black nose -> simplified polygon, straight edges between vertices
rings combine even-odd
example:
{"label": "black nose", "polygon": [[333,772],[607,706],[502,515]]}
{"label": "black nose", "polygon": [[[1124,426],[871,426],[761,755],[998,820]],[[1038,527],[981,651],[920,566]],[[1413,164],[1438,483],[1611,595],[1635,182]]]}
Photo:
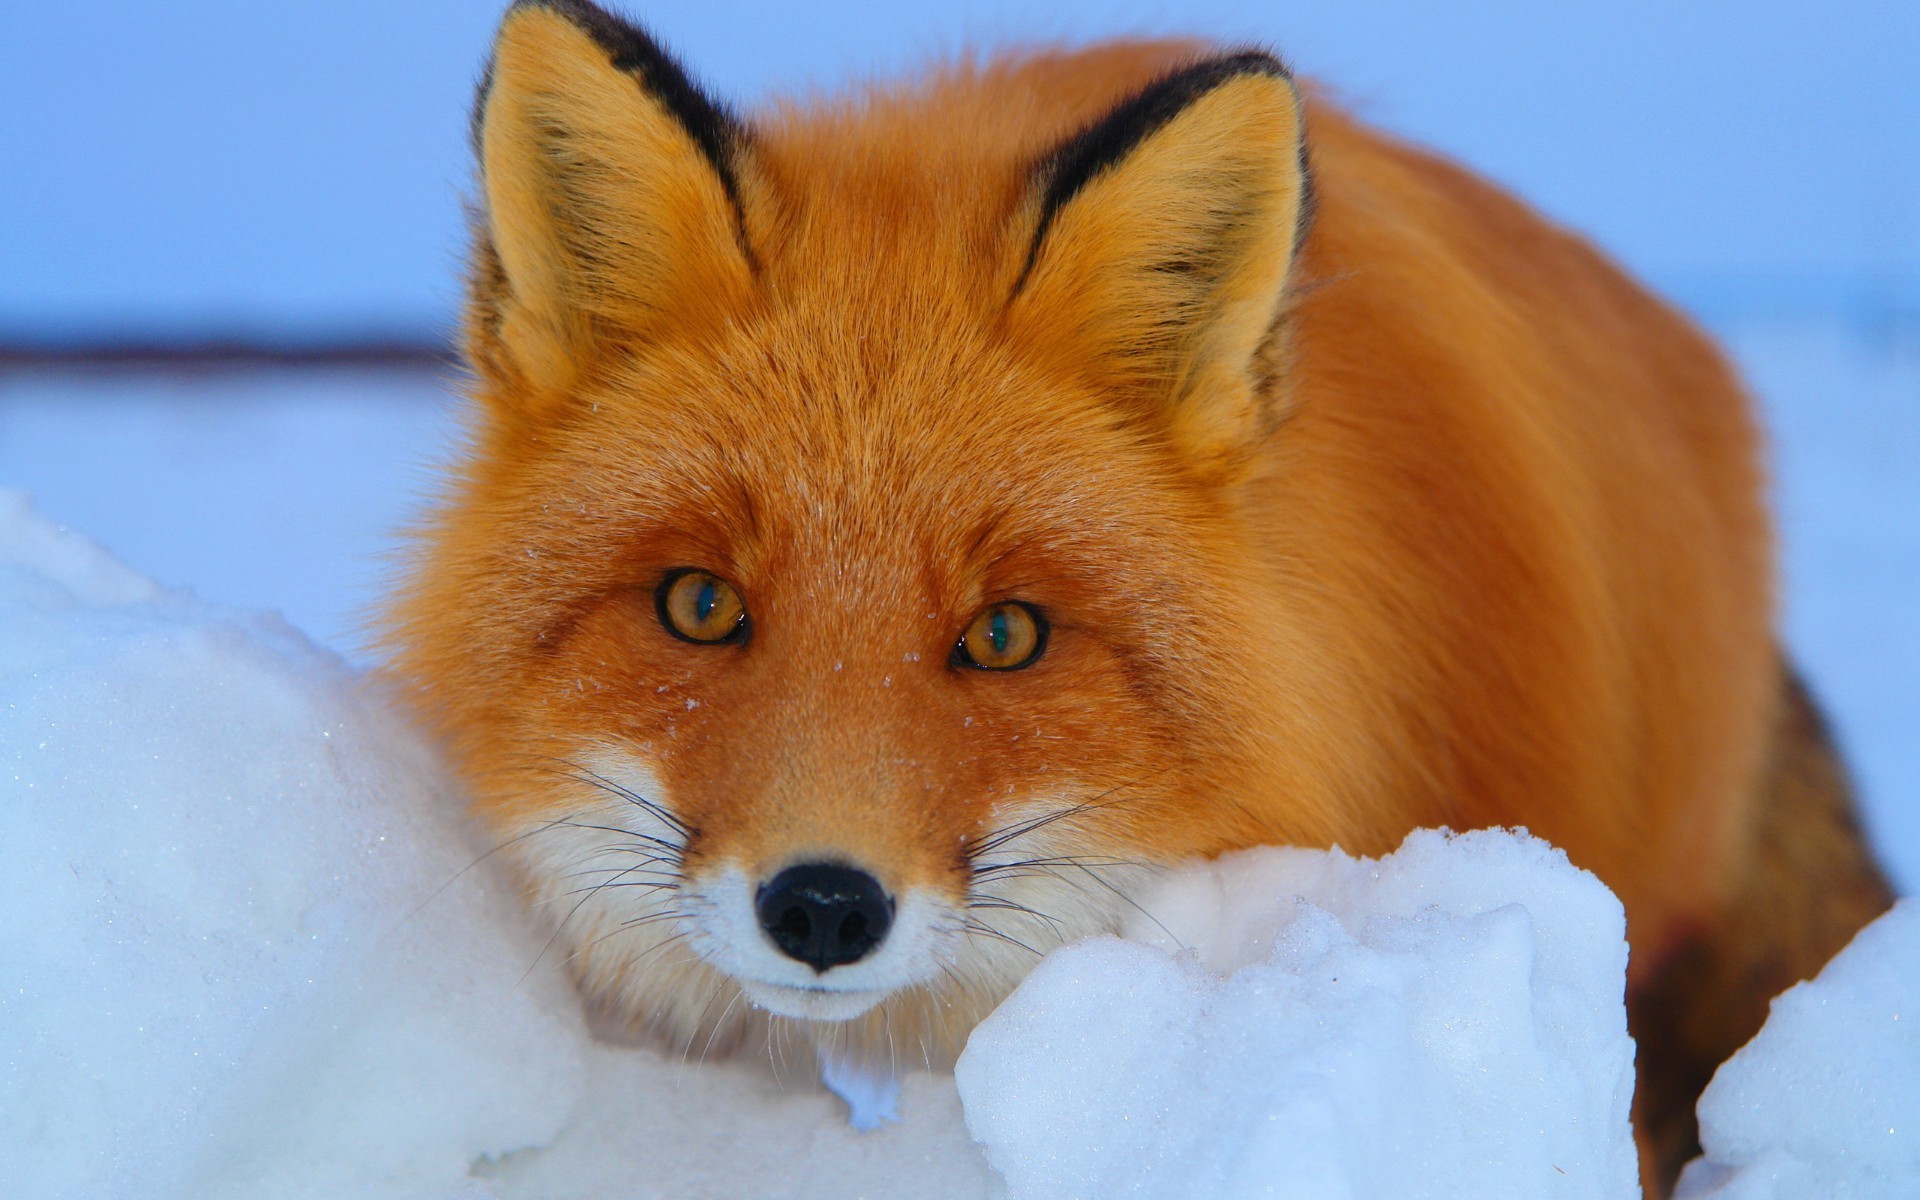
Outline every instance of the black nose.
{"label": "black nose", "polygon": [[802,864],[784,870],[759,889],[756,906],[759,923],[782,952],[822,973],[833,967],[859,961],[884,939],[891,922],[893,906],[876,879],[860,870],[829,864]]}

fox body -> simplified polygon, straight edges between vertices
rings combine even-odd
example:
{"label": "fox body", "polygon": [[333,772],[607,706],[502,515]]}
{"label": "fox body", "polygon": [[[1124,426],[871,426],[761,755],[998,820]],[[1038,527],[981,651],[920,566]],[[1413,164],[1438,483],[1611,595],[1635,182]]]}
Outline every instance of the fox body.
{"label": "fox body", "polygon": [[473,444],[421,538],[393,619],[394,668],[455,752],[483,820],[554,920],[581,987],[604,1012],[699,1049],[795,1018],[843,1049],[946,1060],[1046,948],[1120,924],[1139,876],[1159,865],[1269,842],[1385,853],[1415,826],[1526,825],[1611,884],[1628,912],[1646,1143],[1663,1162],[1687,1142],[1692,1090],[1757,1024],[1769,994],[1814,968],[1885,901],[1820,730],[1778,657],[1770,630],[1770,543],[1756,433],[1739,384],[1707,341],[1588,247],[1463,170],[1362,127],[1295,83],[1267,54],[1135,41],[951,67],[914,84],[737,119],[702,94],[644,34],[581,0],[545,0],[508,12],[475,116],[482,182],[465,331],[476,405]]}

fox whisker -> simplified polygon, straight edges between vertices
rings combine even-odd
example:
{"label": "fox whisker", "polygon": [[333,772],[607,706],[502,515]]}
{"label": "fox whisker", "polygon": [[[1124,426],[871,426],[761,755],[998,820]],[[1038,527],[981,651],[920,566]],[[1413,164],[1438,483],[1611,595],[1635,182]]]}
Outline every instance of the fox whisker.
{"label": "fox whisker", "polygon": [[[734,994],[715,1022],[711,1026],[699,1060],[701,1064],[705,1064],[712,1049],[714,1040],[725,1025],[734,1008],[745,995],[741,990],[735,989]],[[715,985],[716,995],[719,987]],[[704,1020],[704,1008],[701,1016]]]}
{"label": "fox whisker", "polygon": [[1002,898],[980,896],[976,894],[969,896],[967,903],[968,909],[999,909],[1025,914],[1047,925],[1057,938],[1063,937],[1064,928],[1057,919],[1028,905]]}
{"label": "fox whisker", "polygon": [[[611,930],[575,948],[563,962],[569,964],[573,963],[587,951],[614,937],[618,936],[634,926],[682,915],[676,910],[664,910],[642,917],[624,921]],[[682,932],[649,947],[638,957],[644,957],[685,936]]]}
{"label": "fox whisker", "polygon": [[965,852],[970,860],[976,860],[1019,839],[1057,822],[1125,804],[1136,803],[1145,798],[1140,795],[1120,795],[1124,790],[1137,788],[1165,773],[1164,769],[1142,778],[1120,782],[1086,799],[989,831],[981,837],[968,843]]}
{"label": "fox whisker", "polygon": [[530,760],[552,763],[563,769],[543,768],[571,780],[605,791],[647,812],[683,839],[691,835],[691,829],[679,816],[663,805],[575,761],[557,756],[529,756]]}
{"label": "fox whisker", "polygon": [[1037,958],[1044,957],[1043,953],[1032,946],[1006,933],[987,924],[978,918],[969,917],[964,919],[964,926],[969,932],[995,938],[1008,943],[1026,951]]}
{"label": "fox whisker", "polygon": [[396,932],[420,914],[425,908],[466,875],[497,854],[552,827],[556,823],[550,821],[526,830],[512,837],[498,841],[444,881],[404,916],[388,933]]}

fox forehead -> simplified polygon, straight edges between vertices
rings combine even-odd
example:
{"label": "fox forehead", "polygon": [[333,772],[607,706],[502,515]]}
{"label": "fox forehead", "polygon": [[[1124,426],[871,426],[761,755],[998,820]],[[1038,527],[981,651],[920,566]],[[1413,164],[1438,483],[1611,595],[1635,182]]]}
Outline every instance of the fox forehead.
{"label": "fox forehead", "polygon": [[964,331],[942,339],[916,329],[894,339],[874,321],[865,337],[826,336],[780,313],[686,345],[638,348],[593,380],[564,421],[544,432],[521,494],[537,504],[604,522],[556,525],[555,534],[575,544],[599,532],[616,541],[668,532],[688,550],[704,548],[740,562],[778,551],[817,568],[836,562],[882,562],[891,554],[986,566],[1028,550],[1070,559],[1083,554],[1112,556],[1111,537],[1192,539],[1197,503],[1163,446],[1070,385],[1044,380],[993,346],[966,347]]}

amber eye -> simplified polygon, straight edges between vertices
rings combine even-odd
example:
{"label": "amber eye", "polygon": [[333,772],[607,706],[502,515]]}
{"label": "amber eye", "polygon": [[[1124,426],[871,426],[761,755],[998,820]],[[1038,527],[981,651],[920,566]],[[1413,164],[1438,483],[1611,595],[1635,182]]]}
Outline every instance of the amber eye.
{"label": "amber eye", "polygon": [[1048,634],[1047,622],[1038,609],[1016,601],[996,604],[984,610],[972,621],[955,647],[953,660],[957,665],[989,670],[1012,670],[1030,665],[1044,650]]}
{"label": "amber eye", "polygon": [[743,637],[747,628],[747,617],[743,601],[737,589],[711,573],[696,569],[683,569],[670,574],[656,590],[656,606],[660,620],[669,632],[686,641],[709,644],[734,641]]}

